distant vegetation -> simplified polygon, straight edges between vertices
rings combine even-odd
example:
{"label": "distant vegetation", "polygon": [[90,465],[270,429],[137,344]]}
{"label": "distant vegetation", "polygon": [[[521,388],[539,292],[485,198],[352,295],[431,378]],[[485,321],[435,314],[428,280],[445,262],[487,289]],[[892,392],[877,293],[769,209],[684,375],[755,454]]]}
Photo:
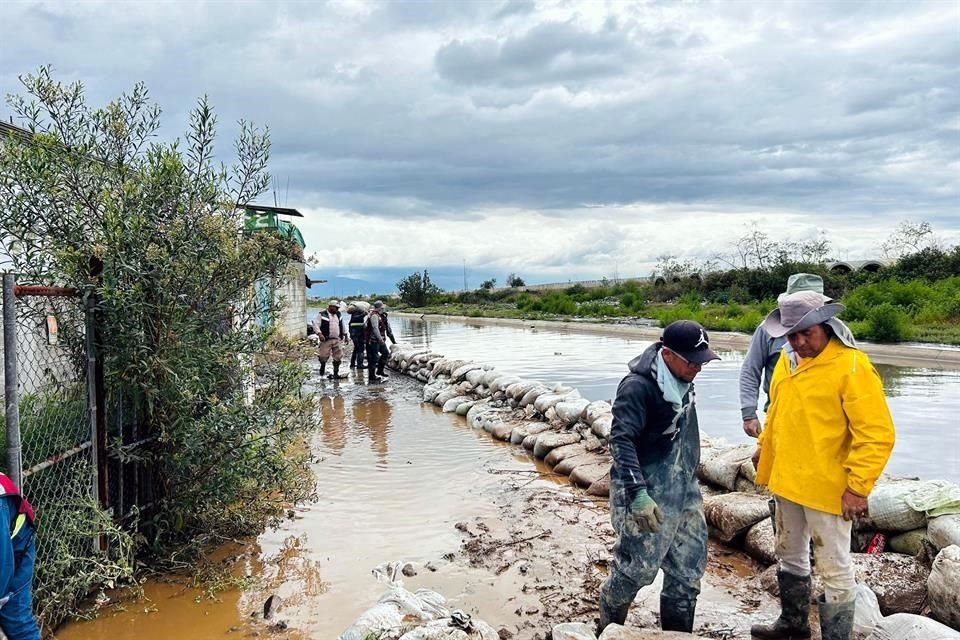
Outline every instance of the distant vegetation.
{"label": "distant vegetation", "polygon": [[[936,241],[926,223],[912,225],[904,223],[883,246],[894,262],[877,272],[831,273],[822,262],[792,261],[802,249],[785,250],[786,245],[762,244],[767,237],[754,229],[739,248],[753,247],[755,256],[741,254],[734,268],[708,271],[681,264],[669,257],[662,258],[658,273],[669,273],[669,280],[658,284],[628,280],[591,288],[575,285],[564,290],[524,291],[521,278],[512,273],[506,280],[510,288],[495,289],[495,280],[486,281],[478,290],[463,292],[444,292],[437,289],[415,300],[406,287],[400,288],[401,296],[390,301],[394,307],[415,309],[420,312],[479,317],[515,317],[533,319],[595,319],[601,321],[622,321],[632,318],[646,318],[662,326],[681,318],[697,320],[709,329],[751,333],[775,304],[790,274],[800,272],[817,273],[824,278],[826,293],[848,306],[842,317],[860,338],[881,342],[919,341],[960,344],[960,246],[945,247]],[[806,247],[809,253],[822,257],[825,247],[821,244]]]}

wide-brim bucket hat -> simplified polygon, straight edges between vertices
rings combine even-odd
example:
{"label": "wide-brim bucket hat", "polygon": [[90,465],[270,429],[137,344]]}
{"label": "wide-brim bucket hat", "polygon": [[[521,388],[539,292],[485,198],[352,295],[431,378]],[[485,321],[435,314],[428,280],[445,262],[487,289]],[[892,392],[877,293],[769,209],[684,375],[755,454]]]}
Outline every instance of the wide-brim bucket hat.
{"label": "wide-brim bucket hat", "polygon": [[829,302],[830,299],[823,295],[812,291],[803,291],[781,297],[778,307],[769,314],[763,323],[763,327],[771,337],[777,338],[792,334],[823,323],[841,313],[845,308],[843,304]]}

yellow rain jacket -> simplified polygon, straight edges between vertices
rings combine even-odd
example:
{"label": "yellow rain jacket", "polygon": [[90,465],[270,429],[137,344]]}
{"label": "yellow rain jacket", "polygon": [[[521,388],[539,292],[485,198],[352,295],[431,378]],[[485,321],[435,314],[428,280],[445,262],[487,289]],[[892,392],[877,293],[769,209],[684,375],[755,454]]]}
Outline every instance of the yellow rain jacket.
{"label": "yellow rain jacket", "polygon": [[846,346],[834,337],[817,357],[805,359],[792,372],[790,358],[783,353],[776,366],[771,383],[771,403],[764,428],[758,440],[761,451],[756,483],[769,486],[771,493],[806,507],[837,515],[842,513],[841,498],[847,488],[860,496],[868,496],[886,464],[894,445],[895,431],[879,375],[864,352]]}

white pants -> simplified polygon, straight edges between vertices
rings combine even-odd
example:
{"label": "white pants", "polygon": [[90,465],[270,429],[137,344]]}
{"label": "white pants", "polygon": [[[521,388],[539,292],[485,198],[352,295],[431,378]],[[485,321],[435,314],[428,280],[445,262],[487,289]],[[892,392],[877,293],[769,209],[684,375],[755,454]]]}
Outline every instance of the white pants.
{"label": "white pants", "polygon": [[776,548],[781,570],[799,576],[809,575],[811,571],[809,548],[812,539],[818,574],[824,586],[826,601],[831,603],[848,602],[855,600],[855,576],[851,561],[850,543],[852,522],[845,521],[842,517],[802,506],[778,496],[776,500]]}

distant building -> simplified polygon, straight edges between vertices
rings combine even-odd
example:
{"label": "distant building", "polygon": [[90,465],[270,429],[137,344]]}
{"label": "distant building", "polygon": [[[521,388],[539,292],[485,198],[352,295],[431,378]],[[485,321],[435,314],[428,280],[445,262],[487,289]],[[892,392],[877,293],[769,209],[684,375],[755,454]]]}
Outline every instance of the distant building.
{"label": "distant building", "polygon": [[[275,324],[283,335],[292,338],[305,338],[307,331],[306,290],[313,282],[307,278],[301,250],[301,260],[290,263],[286,274],[278,281],[261,281],[256,284],[259,299],[266,303],[271,298],[282,305],[278,317],[272,317],[269,312],[264,312],[259,320],[262,325]],[[301,231],[292,222],[282,219],[280,216],[303,217],[297,209],[263,205],[250,204],[244,206],[245,216],[245,231],[274,230],[279,234],[296,242],[303,251],[305,244]]]}

